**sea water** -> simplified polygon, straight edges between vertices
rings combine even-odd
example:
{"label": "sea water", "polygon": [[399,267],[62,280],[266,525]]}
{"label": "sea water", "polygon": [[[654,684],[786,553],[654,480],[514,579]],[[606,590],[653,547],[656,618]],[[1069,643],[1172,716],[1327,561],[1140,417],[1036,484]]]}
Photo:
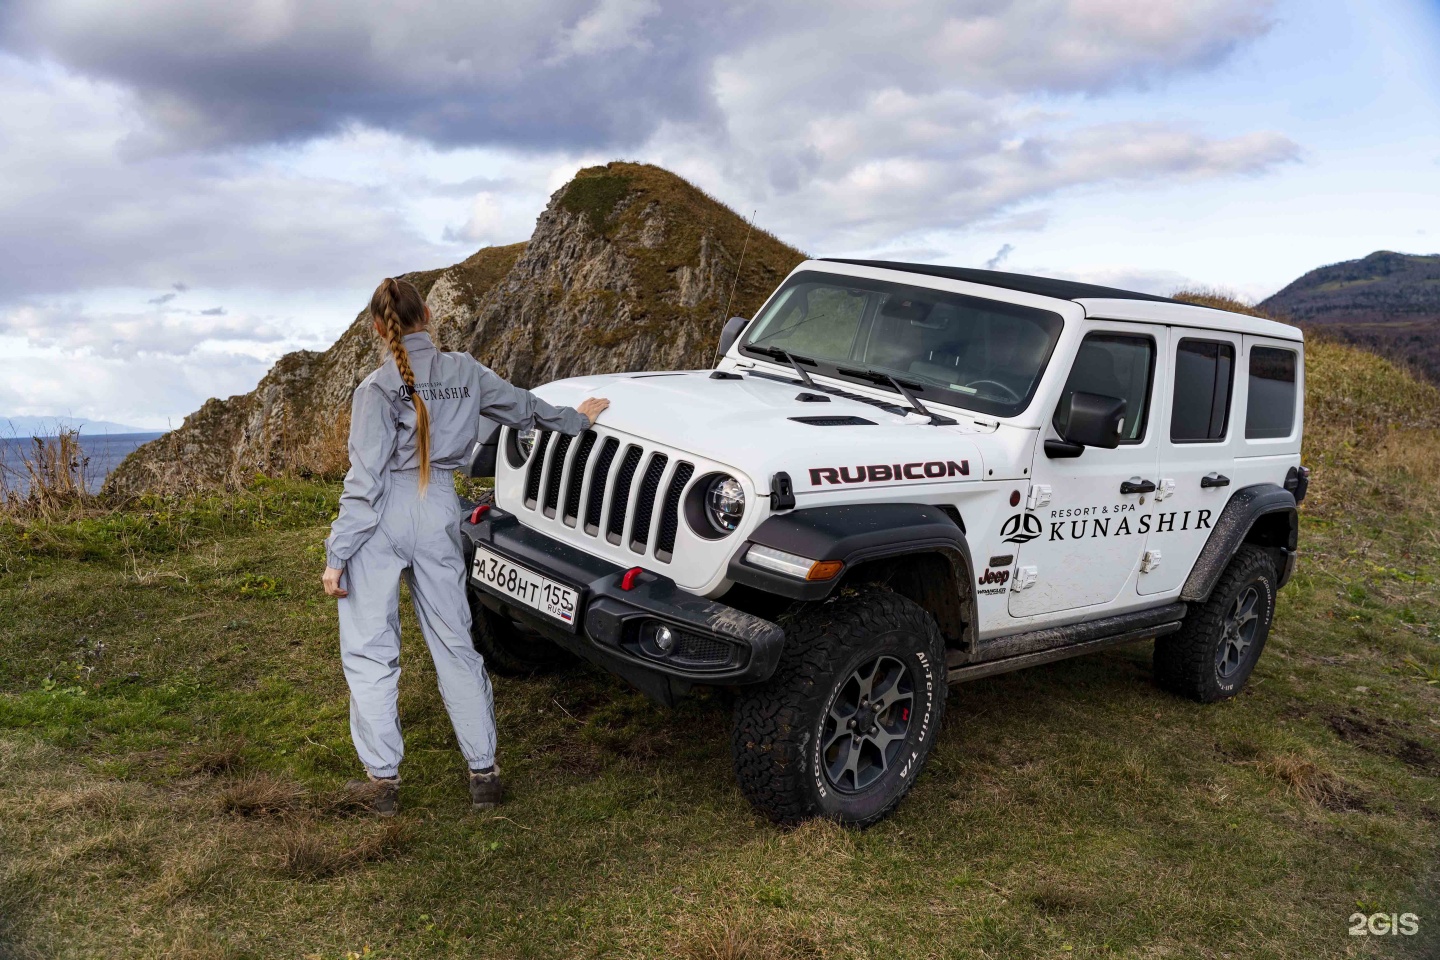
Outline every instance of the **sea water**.
{"label": "sea water", "polygon": [[[86,468],[87,485],[91,492],[97,492],[106,476],[132,451],[141,445],[162,435],[162,433],[102,434],[88,435],[82,431],[80,441],[82,454],[89,459]],[[9,489],[23,493],[28,489],[28,476],[21,455],[29,455],[34,443],[30,438],[0,438],[0,469],[4,475],[5,484]]]}

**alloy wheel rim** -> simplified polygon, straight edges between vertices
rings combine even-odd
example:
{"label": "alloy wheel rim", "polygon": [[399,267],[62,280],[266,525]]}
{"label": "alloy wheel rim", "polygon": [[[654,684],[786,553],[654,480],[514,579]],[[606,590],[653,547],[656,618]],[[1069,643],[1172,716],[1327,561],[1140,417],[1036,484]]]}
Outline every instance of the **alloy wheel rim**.
{"label": "alloy wheel rim", "polygon": [[1257,633],[1260,617],[1260,591],[1253,583],[1235,599],[1222,622],[1222,635],[1216,659],[1217,671],[1221,679],[1227,679],[1234,675],[1245,661]]}
{"label": "alloy wheel rim", "polygon": [[828,783],[842,794],[863,792],[886,774],[901,751],[912,721],[915,692],[911,672],[901,660],[893,656],[883,655],[861,664],[838,688],[828,709],[821,737],[821,763]]}

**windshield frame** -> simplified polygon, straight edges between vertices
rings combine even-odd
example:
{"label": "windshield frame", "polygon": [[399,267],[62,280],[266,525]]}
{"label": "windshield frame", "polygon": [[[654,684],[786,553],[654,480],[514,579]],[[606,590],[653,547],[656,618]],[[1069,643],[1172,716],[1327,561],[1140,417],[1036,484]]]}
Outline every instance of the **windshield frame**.
{"label": "windshield frame", "polygon": [[[1000,299],[956,292],[927,284],[875,279],[847,273],[807,269],[792,274],[769,297],[736,343],[738,353],[747,359],[771,363],[788,369],[792,365],[769,353],[774,347],[784,351],[783,341],[764,343],[765,336],[757,339],[761,322],[790,289],[803,284],[824,283],[882,293],[916,292],[973,309],[1041,322],[1049,341],[1026,394],[1018,402],[1008,403],[948,388],[918,374],[859,360],[835,360],[795,351],[801,365],[808,373],[898,395],[900,406],[908,405],[893,384],[875,381],[892,375],[925,402],[1002,418],[1020,417],[1035,400],[1065,329],[1065,317],[1058,311]],[[875,322],[869,310],[860,325]],[[865,371],[868,375],[856,376],[857,371]],[[857,343],[862,331],[857,329]]]}

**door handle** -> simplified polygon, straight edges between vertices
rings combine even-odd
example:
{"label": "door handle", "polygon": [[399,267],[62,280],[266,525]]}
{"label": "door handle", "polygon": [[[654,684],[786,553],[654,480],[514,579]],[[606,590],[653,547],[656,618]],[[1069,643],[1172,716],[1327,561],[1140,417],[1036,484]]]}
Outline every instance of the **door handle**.
{"label": "door handle", "polygon": [[1228,477],[1215,473],[1211,473],[1201,478],[1200,485],[1202,488],[1223,487],[1230,485],[1231,481]]}
{"label": "door handle", "polygon": [[1120,488],[1120,493],[1125,494],[1149,493],[1156,490],[1156,485],[1153,481],[1147,480],[1139,480],[1138,482],[1130,480],[1126,480],[1121,483]]}

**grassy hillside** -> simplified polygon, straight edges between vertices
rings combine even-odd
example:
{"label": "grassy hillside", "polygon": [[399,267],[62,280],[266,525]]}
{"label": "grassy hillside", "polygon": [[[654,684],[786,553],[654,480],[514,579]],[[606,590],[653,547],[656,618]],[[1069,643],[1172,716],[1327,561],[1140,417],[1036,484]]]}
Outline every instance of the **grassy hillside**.
{"label": "grassy hillside", "polygon": [[[1272,641],[1245,695],[1207,708],[1161,694],[1148,679],[1149,644],[957,687],[929,768],[896,816],[864,834],[818,822],[787,834],[758,821],[732,786],[726,740],[729,712],[720,696],[663,712],[608,677],[587,671],[495,683],[509,803],[491,815],[467,812],[458,754],[410,613],[401,702],[408,747],[403,814],[391,825],[356,816],[340,785],[355,772],[331,605],[317,591],[335,488],[271,480],[231,498],[149,502],[140,510],[64,523],[0,520],[0,957],[858,957],[1361,957],[1436,950],[1440,939],[1440,589],[1440,395],[1379,358],[1328,342],[1309,348],[1306,459],[1317,471],[1303,517],[1300,573],[1281,595]],[[1404,942],[1346,935],[1354,910],[1420,913],[1423,935]]]}
{"label": "grassy hillside", "polygon": [[1363,258],[1319,267],[1299,278],[1260,304],[1263,309],[1348,343],[1373,351],[1415,370],[1435,383],[1440,383],[1440,255],[1416,255],[1379,250]]}

